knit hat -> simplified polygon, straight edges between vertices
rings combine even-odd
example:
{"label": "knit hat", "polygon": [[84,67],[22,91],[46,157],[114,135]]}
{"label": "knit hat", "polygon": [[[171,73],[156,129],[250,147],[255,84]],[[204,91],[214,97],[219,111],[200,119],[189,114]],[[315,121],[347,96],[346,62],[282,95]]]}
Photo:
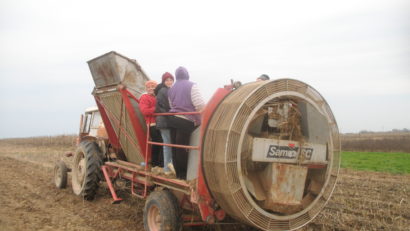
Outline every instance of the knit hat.
{"label": "knit hat", "polygon": [[153,86],[156,87],[157,86],[157,82],[154,80],[150,80],[145,83],[145,87],[148,88],[149,86]]}
{"label": "knit hat", "polygon": [[175,74],[177,80],[189,80],[189,75],[187,69],[181,66],[176,69]]}
{"label": "knit hat", "polygon": [[257,78],[257,79],[264,80],[270,80],[270,77],[268,75],[264,74],[262,74],[262,75]]}
{"label": "knit hat", "polygon": [[174,81],[175,80],[171,73],[167,72],[165,72],[162,76],[162,82],[160,83],[164,83],[166,79],[170,78]]}

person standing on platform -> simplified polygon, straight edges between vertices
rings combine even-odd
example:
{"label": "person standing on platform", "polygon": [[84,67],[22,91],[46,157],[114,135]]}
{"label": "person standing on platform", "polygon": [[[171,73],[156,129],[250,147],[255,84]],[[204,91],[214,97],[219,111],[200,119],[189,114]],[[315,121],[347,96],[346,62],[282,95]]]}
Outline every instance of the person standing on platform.
{"label": "person standing on platform", "polygon": [[[189,74],[186,68],[182,67],[178,67],[175,72],[176,82],[168,91],[168,95],[170,102],[170,112],[191,112],[200,111],[205,107],[205,103],[201,95],[197,85],[189,80]],[[195,128],[201,124],[201,115],[177,115],[173,116],[169,116],[169,126],[174,129],[175,133],[172,137],[174,144],[189,145],[190,137]],[[188,154],[187,149],[181,148],[174,148],[172,159],[176,172],[177,178],[186,179],[187,170]]]}
{"label": "person standing on platform", "polygon": [[[156,102],[155,113],[165,113],[169,112],[170,108],[168,96],[168,91],[172,86],[174,82],[174,77],[169,72],[165,72],[162,76],[162,82],[155,88]],[[156,116],[156,128],[160,131],[163,141],[163,143],[167,144],[171,144],[171,134],[168,119],[169,116]],[[165,174],[169,176],[172,172],[176,173],[175,172],[172,161],[172,148],[168,146],[163,146],[163,158],[164,162],[163,169]]]}
{"label": "person standing on platform", "polygon": [[[153,80],[150,80],[145,83],[146,91],[147,93],[142,95],[139,100],[139,106],[141,111],[148,126],[150,132],[151,140],[154,142],[162,142],[160,132],[156,129],[156,125],[155,116],[153,116],[154,110],[155,112],[156,100],[154,90],[157,86],[157,82]],[[151,160],[153,166],[162,166],[163,164],[162,151],[162,147],[154,145],[152,145]]]}

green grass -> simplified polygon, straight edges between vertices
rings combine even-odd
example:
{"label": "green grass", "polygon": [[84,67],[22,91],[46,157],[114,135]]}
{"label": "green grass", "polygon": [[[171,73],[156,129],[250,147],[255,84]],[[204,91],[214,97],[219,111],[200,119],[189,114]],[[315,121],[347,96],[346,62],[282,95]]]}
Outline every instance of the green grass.
{"label": "green grass", "polygon": [[387,172],[397,174],[410,174],[410,153],[394,153],[372,152],[348,152],[344,151],[346,152],[342,152],[342,158],[341,167],[351,169],[368,171]]}

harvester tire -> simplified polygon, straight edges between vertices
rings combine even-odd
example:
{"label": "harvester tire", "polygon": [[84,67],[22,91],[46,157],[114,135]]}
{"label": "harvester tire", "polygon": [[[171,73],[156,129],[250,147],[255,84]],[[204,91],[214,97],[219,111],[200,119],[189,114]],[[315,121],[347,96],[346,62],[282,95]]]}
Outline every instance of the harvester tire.
{"label": "harvester tire", "polygon": [[179,209],[176,197],[168,190],[159,190],[151,193],[147,200],[145,204],[143,215],[144,227],[146,231],[180,231],[182,228],[182,222],[181,224]]}
{"label": "harvester tire", "polygon": [[74,156],[74,159],[72,175],[72,186],[74,194],[82,197],[86,200],[93,200],[97,191],[100,182],[102,178],[102,174],[101,167],[103,163],[101,156],[102,156],[101,152],[98,146],[95,142],[86,140],[81,142]]}
{"label": "harvester tire", "polygon": [[57,188],[61,189],[66,188],[67,184],[67,173],[68,171],[66,166],[64,162],[60,160],[61,161],[57,161],[54,168],[54,181]]}

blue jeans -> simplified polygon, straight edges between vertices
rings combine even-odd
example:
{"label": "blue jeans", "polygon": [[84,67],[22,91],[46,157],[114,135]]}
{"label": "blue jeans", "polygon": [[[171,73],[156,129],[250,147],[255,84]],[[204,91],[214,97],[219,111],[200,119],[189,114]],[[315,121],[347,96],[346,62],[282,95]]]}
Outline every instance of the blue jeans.
{"label": "blue jeans", "polygon": [[[164,168],[164,172],[168,172],[171,170],[168,168],[168,164],[171,163],[172,163],[172,148],[168,146],[163,146],[163,152]],[[158,129],[160,130],[163,141],[163,143],[167,144],[171,144],[171,138],[170,129]]]}

